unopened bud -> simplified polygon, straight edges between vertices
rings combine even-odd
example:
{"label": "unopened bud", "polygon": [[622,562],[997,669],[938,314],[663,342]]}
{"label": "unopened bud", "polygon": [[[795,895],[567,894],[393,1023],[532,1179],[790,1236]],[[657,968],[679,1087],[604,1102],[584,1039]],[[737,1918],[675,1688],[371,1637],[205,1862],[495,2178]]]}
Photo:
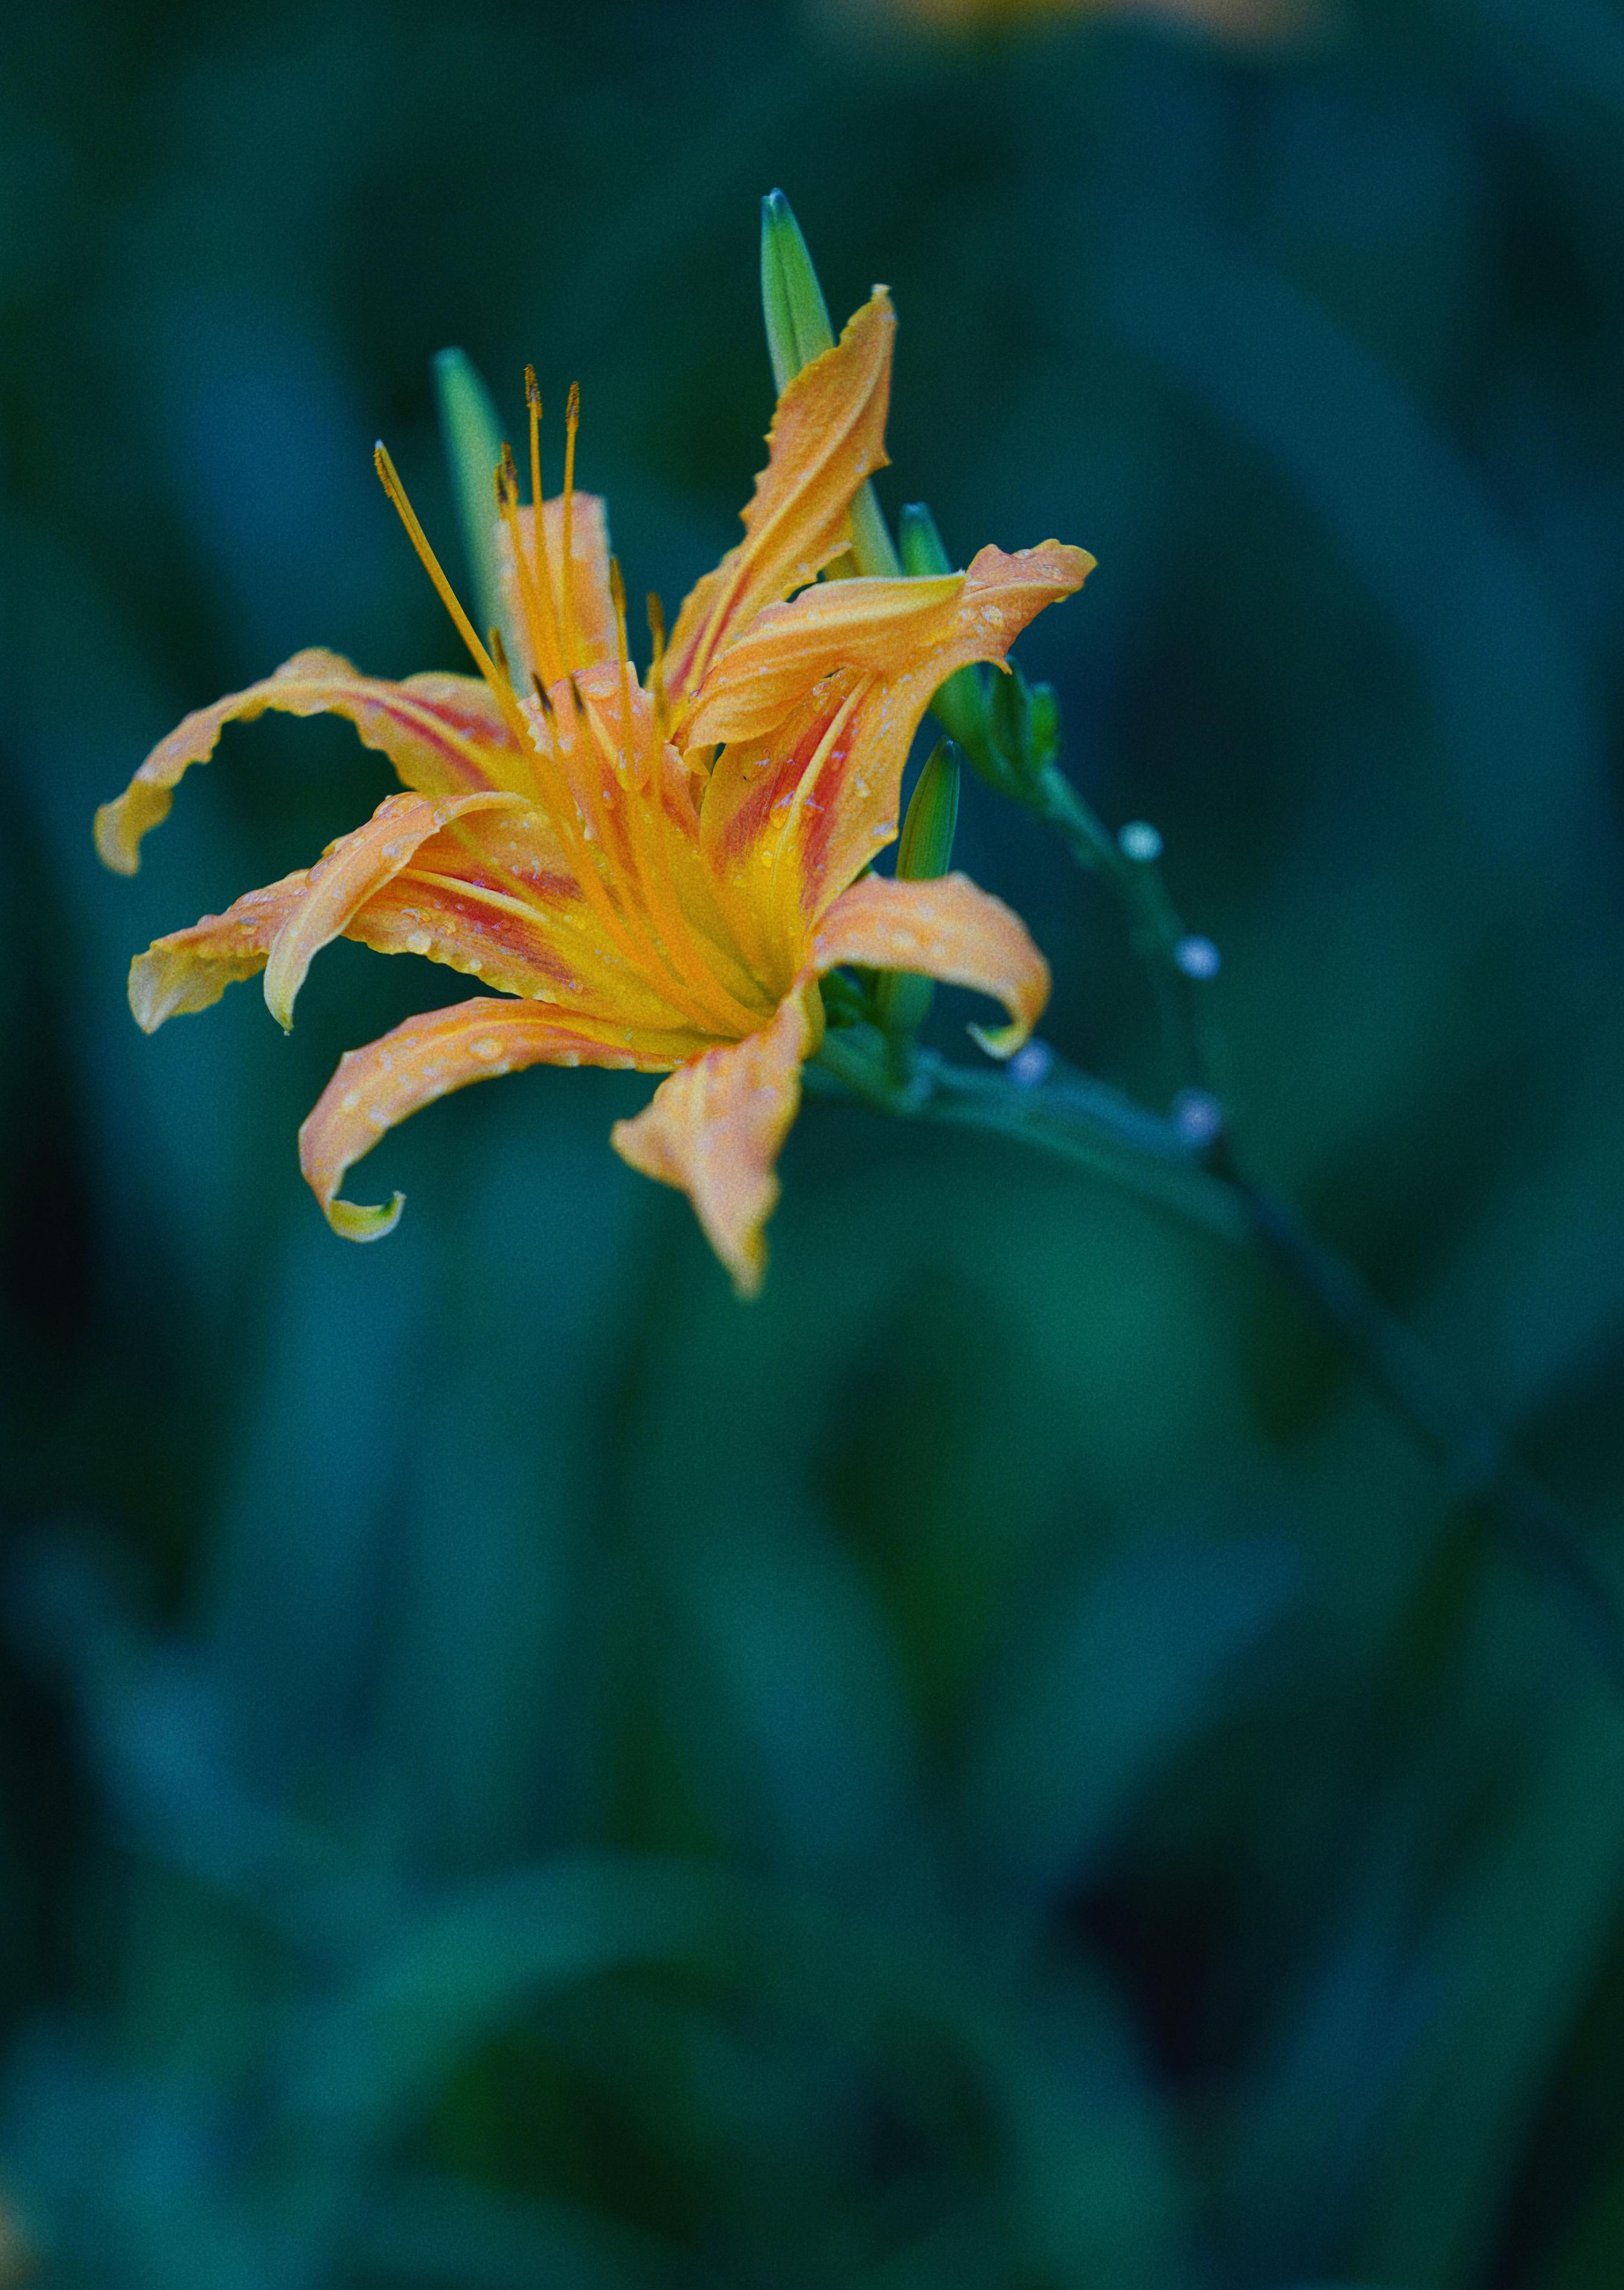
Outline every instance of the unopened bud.
{"label": "unopened bud", "polygon": [[1216,976],[1221,966],[1221,957],[1219,949],[1211,939],[1192,933],[1181,939],[1174,949],[1174,960],[1181,973],[1193,980],[1204,981]]}
{"label": "unopened bud", "polygon": [[937,744],[924,765],[908,805],[900,839],[895,871],[899,880],[930,880],[945,874],[950,863],[958,810],[961,777],[959,752],[953,741],[944,739]]}
{"label": "unopened bud", "polygon": [[781,190],[772,190],[762,201],[761,287],[769,350],[776,387],[780,394],[802,367],[832,346],[835,340],[822,289],[791,205]]}
{"label": "unopened bud", "polygon": [[[775,385],[780,396],[803,367],[834,346],[835,337],[820,284],[794,212],[782,190],[772,190],[762,201],[761,282],[764,317]],[[851,503],[852,548],[830,572],[854,570],[864,576],[894,577],[901,568],[872,484],[864,483]]]}
{"label": "unopened bud", "polygon": [[493,474],[503,466],[503,442],[499,420],[488,388],[463,350],[451,347],[435,355],[432,370],[442,438],[458,513],[474,598],[476,626],[500,626],[512,657],[523,656],[506,622],[496,545],[499,519],[492,496]]}
{"label": "unopened bud", "polygon": [[1225,1126],[1223,1109],[1216,1097],[1204,1090],[1191,1088],[1180,1092],[1171,1109],[1172,1122],[1187,1143],[1202,1149],[1216,1142]]}
{"label": "unopened bud", "polygon": [[1161,856],[1164,846],[1162,835],[1152,823],[1142,821],[1126,823],[1120,830],[1117,838],[1119,847],[1126,857],[1139,864],[1152,864]]}
{"label": "unopened bud", "polygon": [[899,547],[903,571],[911,577],[940,577],[955,570],[928,505],[921,502],[905,504],[899,512],[898,524]]}
{"label": "unopened bud", "polygon": [[[942,740],[924,764],[908,806],[899,843],[895,870],[898,880],[924,881],[945,875],[950,863],[958,809],[961,773],[959,753],[951,740]],[[916,1032],[928,1015],[935,989],[931,980],[907,972],[882,972],[876,992],[876,1010],[881,1028],[892,1034],[910,1035]]]}
{"label": "unopened bud", "polygon": [[[986,750],[987,733],[986,671],[977,665],[957,670],[935,692],[931,709],[951,738],[958,741],[979,768]],[[910,577],[940,577],[956,570],[927,504],[906,503],[898,515],[898,534],[902,571]]]}
{"label": "unopened bud", "polygon": [[1010,1080],[1023,1087],[1036,1087],[1047,1078],[1054,1061],[1054,1053],[1048,1045],[1036,1038],[1029,1041],[1009,1060],[1005,1067],[1005,1072]]}

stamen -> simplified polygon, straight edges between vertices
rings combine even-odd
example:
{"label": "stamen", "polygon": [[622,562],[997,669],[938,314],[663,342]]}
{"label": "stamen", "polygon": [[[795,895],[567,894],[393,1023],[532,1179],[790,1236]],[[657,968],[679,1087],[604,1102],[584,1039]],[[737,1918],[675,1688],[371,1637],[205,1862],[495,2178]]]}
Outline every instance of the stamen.
{"label": "stamen", "polygon": [[564,647],[567,664],[572,669],[577,665],[573,591],[572,510],[576,442],[580,421],[580,396],[579,383],[572,382],[568,395],[565,420],[566,434],[562,522],[562,598]]}
{"label": "stamen", "polygon": [[534,565],[537,587],[556,621],[556,613],[545,532],[543,488],[541,479],[540,447],[540,425],[542,414],[542,402],[533,364],[525,365],[525,386],[529,420]]}
{"label": "stamen", "polygon": [[671,983],[658,989],[668,999],[675,997],[709,1031],[743,1035],[758,1024],[760,1013],[740,1000],[718,973],[717,962],[699,941],[683,908],[668,859],[669,821],[664,817],[657,773],[639,786],[635,769],[628,783],[631,719],[628,675],[622,677],[622,737],[627,754],[617,754],[610,730],[572,676],[566,679],[582,735],[614,770],[626,795],[618,819],[636,897],[636,925],[647,933],[647,951]]}
{"label": "stamen", "polygon": [[511,689],[499,675],[493,661],[480,639],[444,572],[411,505],[388,450],[380,440],[374,449],[374,464],[380,480],[434,585],[523,748],[530,747],[529,731]]}
{"label": "stamen", "polygon": [[627,600],[623,575],[618,558],[612,555],[610,560],[610,591],[616,625],[617,652],[620,685],[621,752],[628,769],[634,763],[631,718],[630,673],[627,620]]}
{"label": "stamen", "polygon": [[531,643],[532,653],[546,681],[555,681],[563,671],[557,631],[549,589],[544,587],[539,596],[524,554],[518,519],[517,477],[510,447],[503,444],[503,459],[496,473],[496,497],[513,554],[518,591]]}
{"label": "stamen", "polygon": [[668,733],[668,715],[664,669],[667,637],[663,607],[658,592],[651,590],[646,598],[646,611],[652,648],[650,673],[650,687],[653,703],[655,724],[662,743]]}

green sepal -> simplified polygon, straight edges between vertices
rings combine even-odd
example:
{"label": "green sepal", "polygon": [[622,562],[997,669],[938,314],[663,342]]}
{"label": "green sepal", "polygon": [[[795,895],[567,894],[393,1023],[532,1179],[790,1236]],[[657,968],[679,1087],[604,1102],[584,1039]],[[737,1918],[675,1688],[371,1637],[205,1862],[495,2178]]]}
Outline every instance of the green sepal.
{"label": "green sepal", "polygon": [[[949,739],[943,739],[932,752],[920,773],[904,821],[898,847],[895,872],[898,880],[935,880],[948,870],[956,830],[962,775],[958,747]],[[890,1037],[912,1037],[924,1022],[934,999],[934,984],[930,979],[912,973],[887,971],[880,973],[875,993],[875,1013],[883,1030]]]}
{"label": "green sepal", "polygon": [[482,636],[493,626],[500,629],[510,658],[523,657],[503,608],[496,542],[499,516],[494,491],[495,474],[501,458],[502,433],[492,398],[473,363],[460,348],[448,347],[434,356],[432,370],[443,443],[457,508],[476,608],[471,616]]}

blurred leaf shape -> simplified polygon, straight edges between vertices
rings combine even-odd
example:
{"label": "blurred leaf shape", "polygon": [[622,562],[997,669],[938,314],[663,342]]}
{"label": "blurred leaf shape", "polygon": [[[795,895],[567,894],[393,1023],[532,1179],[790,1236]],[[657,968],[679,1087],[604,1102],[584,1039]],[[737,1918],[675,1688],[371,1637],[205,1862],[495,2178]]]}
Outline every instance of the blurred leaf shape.
{"label": "blurred leaf shape", "polygon": [[1238,1685],[1241,1665],[1290,1611],[1301,1589],[1301,1563],[1283,1537],[1260,1534],[1212,1545],[1155,1538],[1132,1546],[1102,1570],[1081,1565],[1007,1650],[1004,1683],[989,1697],[966,1753],[965,1817],[980,1852],[1018,1892],[1045,1896],[1084,1878],[1118,1822],[1165,1764],[1219,1716]]}

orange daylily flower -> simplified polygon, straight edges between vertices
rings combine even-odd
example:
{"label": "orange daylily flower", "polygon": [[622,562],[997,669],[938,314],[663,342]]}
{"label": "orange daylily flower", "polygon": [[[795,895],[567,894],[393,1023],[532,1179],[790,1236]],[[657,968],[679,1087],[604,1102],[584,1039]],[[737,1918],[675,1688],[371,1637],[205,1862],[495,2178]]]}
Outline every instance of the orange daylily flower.
{"label": "orange daylily flower", "polygon": [[563,492],[542,501],[534,383],[531,388],[531,505],[522,508],[510,456],[498,475],[499,540],[519,660],[483,645],[445,580],[380,448],[380,470],[481,672],[378,681],[323,650],[300,653],[266,680],[186,717],[96,820],[97,847],[109,866],[128,873],[188,766],[211,757],[224,725],[271,710],[346,715],[405,785],[316,863],[153,945],[132,967],[131,1005],[143,1029],[213,1003],[229,982],[263,970],[267,1003],[285,1027],[312,957],[337,936],[427,957],[481,979],[490,993],[416,1018],[345,1059],[300,1133],[303,1172],[337,1232],[370,1240],[392,1228],[402,1204],[362,1207],[339,1197],[345,1172],[407,1114],[466,1084],[534,1063],[628,1068],[668,1076],[642,1115],[615,1125],[612,1142],[630,1165],[684,1190],[742,1293],[760,1285],[778,1150],[798,1107],[801,1067],[822,1037],[819,978],[841,963],[902,969],[970,986],[1003,1001],[1011,1022],[989,1045],[1006,1053],[1027,1037],[1048,995],[1048,969],[1016,916],[963,877],[900,883],[864,872],[896,832],[900,783],[912,735],[937,685],[968,661],[997,661],[1036,611],[1082,585],[1093,560],[1054,541],[1013,554],[985,548],[965,572],[932,579],[817,579],[850,545],[852,495],[882,463],[894,316],[878,289],[834,347],[798,373],[780,396],[741,543],[698,583],[642,679],[628,660],[624,599],[601,501],[573,488],[576,402],[572,394]]}

